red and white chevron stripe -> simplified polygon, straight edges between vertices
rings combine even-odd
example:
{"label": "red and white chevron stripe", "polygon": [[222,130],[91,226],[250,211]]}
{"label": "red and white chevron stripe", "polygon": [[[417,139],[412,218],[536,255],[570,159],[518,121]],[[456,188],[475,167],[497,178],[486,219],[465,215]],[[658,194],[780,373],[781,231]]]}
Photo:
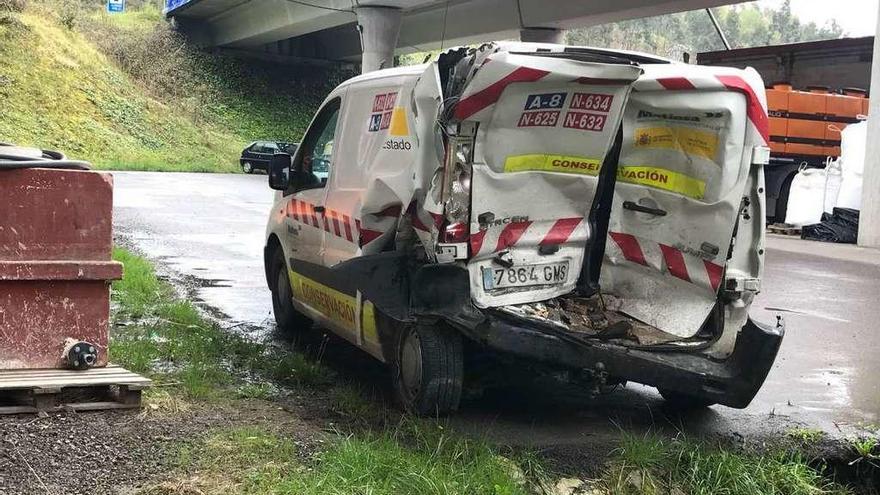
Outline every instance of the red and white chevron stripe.
{"label": "red and white chevron stripe", "polygon": [[644,266],[705,288],[713,292],[717,292],[723,276],[723,266],[707,260],[691,255],[671,246],[620,232],[609,232],[609,240],[606,244],[605,256],[612,264],[620,264],[625,261]]}
{"label": "red and white chevron stripe", "polygon": [[[547,75],[549,71],[542,70],[526,67],[518,67],[486,87],[479,88],[468,86],[457,105],[454,116],[458,120],[463,120],[471,118],[476,114],[496,103],[507,86],[514,83],[537,81]],[[490,65],[491,59],[486,59],[480,70],[487,70],[487,65]]]}
{"label": "red and white chevron stripe", "polygon": [[552,220],[513,222],[504,225],[477,231],[470,236],[471,253],[472,257],[492,254],[517,245],[531,245],[535,246],[563,244],[569,242],[586,242],[588,235],[588,229],[586,221],[580,217]]}
{"label": "red and white chevron stripe", "polygon": [[[322,229],[327,233],[335,236],[357,245],[365,250],[365,254],[369,254],[369,246],[395,229],[402,212],[401,205],[391,205],[374,214],[364,214],[364,222],[341,212],[328,208],[322,213],[315,212],[315,205],[302,200],[293,199],[287,204],[286,215],[294,221],[313,228]],[[418,231],[429,233],[434,229],[438,228],[442,222],[442,216],[418,208],[414,200],[408,208],[406,213],[411,218],[413,227]]]}
{"label": "red and white chevron stripe", "polygon": [[287,206],[286,216],[297,222],[315,228],[321,229],[330,234],[353,243],[362,243],[362,232],[359,220],[351,218],[350,216],[328,208],[322,213],[316,212],[313,204],[301,200],[291,199]]}
{"label": "red and white chevron stripe", "polygon": [[[400,204],[391,205],[376,213],[370,214],[364,214],[360,232],[360,245],[366,255],[372,252],[371,245],[377,240],[387,238],[386,234],[395,232],[402,214],[409,218],[413,228],[426,245],[432,245],[433,231],[438,229],[442,223],[443,219],[442,215],[436,214],[419,207],[417,200],[412,200],[404,213]],[[374,244],[381,249],[381,242]]]}
{"label": "red and white chevron stripe", "polygon": [[407,208],[407,214],[410,218],[413,228],[417,231],[423,233],[430,233],[434,230],[439,229],[443,223],[444,218],[442,214],[432,212],[420,206],[416,200],[413,200]]}
{"label": "red and white chevron stripe", "polygon": [[[620,232],[609,232],[608,241],[606,245],[606,259],[615,264],[629,262],[651,268],[659,272],[702,287],[716,293],[722,281],[723,266],[686,253],[671,246]],[[569,242],[587,242],[588,227],[584,219],[579,217],[537,222],[516,222],[500,227],[481,230],[471,235],[470,240],[472,257],[490,255],[511,247],[529,245],[535,246],[561,244]]]}
{"label": "red and white chevron stripe", "polygon": [[476,77],[468,84],[455,108],[454,118],[458,120],[480,120],[491,115],[491,107],[498,101],[505,89],[509,84],[552,80],[558,83],[574,83],[592,85],[625,85],[630,84],[632,80],[595,77],[579,77],[575,79],[563,74],[556,74],[547,70],[523,66],[511,68],[511,64],[507,62],[497,62],[490,58],[486,58],[480,68],[481,74],[496,73],[496,77],[490,78],[490,84],[483,83],[481,78]]}

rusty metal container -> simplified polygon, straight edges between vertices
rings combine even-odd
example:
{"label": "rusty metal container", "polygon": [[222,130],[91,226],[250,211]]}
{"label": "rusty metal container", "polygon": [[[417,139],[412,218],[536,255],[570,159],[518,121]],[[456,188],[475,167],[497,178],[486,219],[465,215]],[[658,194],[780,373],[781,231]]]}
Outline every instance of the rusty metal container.
{"label": "rusty metal container", "polygon": [[112,232],[112,176],[92,171],[27,168],[15,170],[0,170],[0,370],[68,367],[72,363],[67,356],[71,342],[88,342],[96,351],[88,366],[103,366],[107,363],[110,281],[122,277],[122,264],[111,260]]}

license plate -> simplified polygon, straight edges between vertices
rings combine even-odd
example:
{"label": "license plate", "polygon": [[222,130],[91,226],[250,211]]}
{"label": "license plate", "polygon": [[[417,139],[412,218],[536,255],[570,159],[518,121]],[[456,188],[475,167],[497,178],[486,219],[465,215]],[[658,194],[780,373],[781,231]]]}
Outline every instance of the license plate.
{"label": "license plate", "polygon": [[559,262],[555,263],[515,266],[508,268],[482,268],[484,289],[489,290],[513,287],[522,287],[540,285],[560,284],[566,282],[569,266],[568,262]]}

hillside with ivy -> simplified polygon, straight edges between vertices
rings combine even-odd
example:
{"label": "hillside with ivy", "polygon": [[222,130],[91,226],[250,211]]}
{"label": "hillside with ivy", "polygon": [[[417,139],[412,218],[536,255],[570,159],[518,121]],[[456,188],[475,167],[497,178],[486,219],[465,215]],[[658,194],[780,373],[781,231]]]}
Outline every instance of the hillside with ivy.
{"label": "hillside with ivy", "polygon": [[315,108],[333,85],[348,75],[343,73],[239,59],[198,49],[170,26],[156,6],[129,1],[126,14],[107,14],[100,3],[41,0],[0,0],[0,142],[59,150],[74,158],[87,160],[102,169],[204,171],[237,171],[240,151],[249,142],[260,139],[299,140]]}

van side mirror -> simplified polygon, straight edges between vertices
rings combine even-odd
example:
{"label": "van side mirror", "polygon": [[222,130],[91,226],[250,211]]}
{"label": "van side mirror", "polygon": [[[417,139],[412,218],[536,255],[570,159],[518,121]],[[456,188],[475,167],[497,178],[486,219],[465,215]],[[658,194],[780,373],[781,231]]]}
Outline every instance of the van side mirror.
{"label": "van side mirror", "polygon": [[291,159],[291,155],[287,153],[280,153],[274,153],[270,161],[268,175],[269,187],[275,190],[288,190],[290,179]]}

